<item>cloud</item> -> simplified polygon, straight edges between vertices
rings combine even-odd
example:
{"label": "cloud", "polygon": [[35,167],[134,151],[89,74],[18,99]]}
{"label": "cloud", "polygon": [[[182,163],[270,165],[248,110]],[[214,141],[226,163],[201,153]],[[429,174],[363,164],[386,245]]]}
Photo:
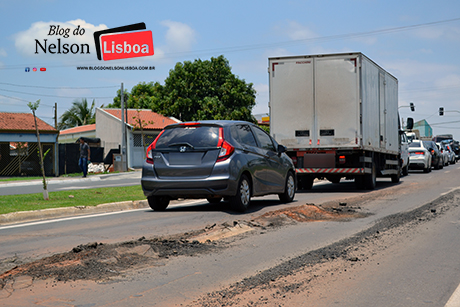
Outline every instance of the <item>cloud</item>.
{"label": "cloud", "polygon": [[[57,54],[45,53],[37,43],[37,39],[44,48],[45,45],[45,38],[47,46],[51,44],[58,45],[58,39],[61,39],[61,45],[66,44],[71,45],[76,43],[79,47],[83,44],[89,44],[91,57],[94,58],[95,52],[93,33],[96,31],[107,29],[107,26],[103,24],[97,26],[89,23],[81,19],[62,22],[56,21],[48,21],[50,22],[39,21],[32,24],[29,29],[18,33],[13,36],[15,43],[16,50],[21,54],[28,57],[47,56],[51,56],[55,59],[59,54]],[[68,58],[72,55],[72,60],[77,54],[70,54],[61,54],[60,56]],[[78,30],[80,31],[80,35],[75,35],[73,31]],[[55,33],[59,30],[58,34]]]}
{"label": "cloud", "polygon": [[286,23],[288,24],[281,27],[281,30],[285,32],[285,33],[290,39],[295,40],[300,40],[313,38],[318,36],[318,35],[307,27],[304,26],[295,21],[289,21]]}
{"label": "cloud", "polygon": [[5,49],[1,48],[0,49],[0,57],[7,57],[7,53]]}
{"label": "cloud", "polygon": [[161,25],[168,27],[166,34],[166,41],[167,45],[161,48],[162,52],[166,53],[171,52],[179,52],[190,51],[192,46],[196,41],[196,32],[189,26],[183,23],[178,22],[169,20],[161,21]]}

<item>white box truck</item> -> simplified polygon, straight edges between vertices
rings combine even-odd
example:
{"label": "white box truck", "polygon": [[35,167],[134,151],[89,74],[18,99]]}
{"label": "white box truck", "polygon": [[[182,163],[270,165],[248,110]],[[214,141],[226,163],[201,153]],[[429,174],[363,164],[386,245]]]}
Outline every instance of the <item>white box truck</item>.
{"label": "white box truck", "polygon": [[400,129],[398,114],[398,80],[363,54],[359,53],[333,54],[277,57],[269,58],[269,83],[270,133],[277,142],[286,146],[288,155],[292,158],[296,166],[298,185],[299,189],[310,189],[315,178],[325,178],[333,182],[339,182],[341,178],[354,179],[358,188],[375,189],[376,177],[389,175],[394,183],[399,182],[401,171],[400,142]]}

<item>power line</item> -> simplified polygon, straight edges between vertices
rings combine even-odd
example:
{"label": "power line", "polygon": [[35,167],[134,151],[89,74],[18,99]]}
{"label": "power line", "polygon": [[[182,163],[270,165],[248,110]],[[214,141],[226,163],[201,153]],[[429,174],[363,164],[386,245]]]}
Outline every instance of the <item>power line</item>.
{"label": "power line", "polygon": [[[12,90],[0,89],[0,91],[3,91],[16,93],[28,95],[41,96],[49,97],[62,98],[71,98],[73,99],[80,98],[83,96],[77,96],[79,97],[73,96],[65,96],[51,95],[45,94],[29,93],[17,91]],[[90,98],[97,99],[113,99],[113,97],[97,97],[89,96]]]}
{"label": "power line", "polygon": [[13,86],[20,87],[30,87],[34,88],[53,89],[93,89],[112,88],[119,88],[119,86],[107,86],[89,87],[70,87],[66,86],[58,87],[38,86],[30,85],[21,85],[17,84],[7,83],[0,82],[0,84]]}

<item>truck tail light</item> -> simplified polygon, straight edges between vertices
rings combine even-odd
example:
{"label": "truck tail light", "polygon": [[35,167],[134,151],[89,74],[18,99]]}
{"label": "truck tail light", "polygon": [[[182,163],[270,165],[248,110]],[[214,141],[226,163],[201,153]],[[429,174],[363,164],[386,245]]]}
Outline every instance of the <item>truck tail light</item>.
{"label": "truck tail light", "polygon": [[291,160],[293,161],[295,167],[297,167],[297,163],[298,161],[296,156],[292,157],[291,156]]}
{"label": "truck tail light", "polygon": [[346,160],[346,157],[344,155],[340,155],[342,156],[339,156],[339,163],[341,164],[345,164]]}

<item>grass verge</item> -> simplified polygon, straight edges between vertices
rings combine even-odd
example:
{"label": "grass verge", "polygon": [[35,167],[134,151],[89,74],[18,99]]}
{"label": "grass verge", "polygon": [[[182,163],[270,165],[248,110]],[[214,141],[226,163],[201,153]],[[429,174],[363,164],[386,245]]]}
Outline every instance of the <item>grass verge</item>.
{"label": "grass verge", "polygon": [[37,210],[53,208],[80,206],[94,206],[105,203],[140,200],[145,199],[142,189],[139,185],[126,187],[114,187],[90,189],[74,190],[53,192],[49,192],[50,200],[46,201],[43,198],[43,194],[41,193],[18,195],[9,195],[0,197],[0,214],[4,214],[13,212]]}

